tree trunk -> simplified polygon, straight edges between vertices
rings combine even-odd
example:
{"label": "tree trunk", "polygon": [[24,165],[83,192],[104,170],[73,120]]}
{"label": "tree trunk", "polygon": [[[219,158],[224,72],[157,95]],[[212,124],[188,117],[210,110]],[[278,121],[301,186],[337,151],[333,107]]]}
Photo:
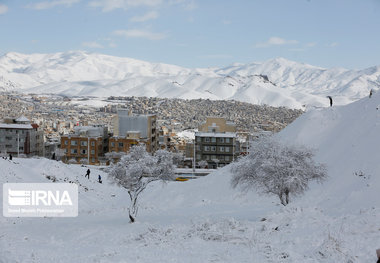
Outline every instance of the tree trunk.
{"label": "tree trunk", "polygon": [[129,213],[130,223],[134,223],[136,219],[137,215],[138,209],[137,201],[138,195],[132,194],[134,193],[129,192],[130,198],[131,199],[131,203],[129,209],[128,208]]}
{"label": "tree trunk", "polygon": [[286,206],[287,204],[285,199],[284,201],[284,197],[283,193],[281,193],[278,195],[280,199],[282,205]]}
{"label": "tree trunk", "polygon": [[285,190],[286,200],[286,204],[289,204],[289,190]]}

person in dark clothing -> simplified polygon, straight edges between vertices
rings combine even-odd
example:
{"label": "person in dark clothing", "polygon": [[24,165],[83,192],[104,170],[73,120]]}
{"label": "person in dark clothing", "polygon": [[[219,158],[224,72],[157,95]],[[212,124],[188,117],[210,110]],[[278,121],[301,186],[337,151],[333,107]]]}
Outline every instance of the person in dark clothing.
{"label": "person in dark clothing", "polygon": [[102,183],[101,177],[102,176],[98,175],[98,182],[101,183]]}
{"label": "person in dark clothing", "polygon": [[87,176],[89,180],[90,173],[90,169],[88,169],[86,173],[85,178]]}
{"label": "person in dark clothing", "polygon": [[52,158],[52,160],[55,160],[56,156],[55,153],[53,153]]}
{"label": "person in dark clothing", "polygon": [[331,96],[327,96],[327,98],[329,98],[330,103],[330,107],[332,107],[333,103],[332,97]]}
{"label": "person in dark clothing", "polygon": [[371,98],[373,93],[373,92],[372,88],[370,91],[369,98]]}
{"label": "person in dark clothing", "polygon": [[9,160],[12,160],[13,156],[12,158],[12,154],[9,154]]}

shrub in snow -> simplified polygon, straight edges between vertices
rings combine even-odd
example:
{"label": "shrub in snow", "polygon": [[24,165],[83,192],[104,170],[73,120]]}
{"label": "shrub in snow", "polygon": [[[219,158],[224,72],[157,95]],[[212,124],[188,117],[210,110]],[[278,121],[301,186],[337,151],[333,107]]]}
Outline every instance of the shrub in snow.
{"label": "shrub in snow", "polygon": [[139,145],[131,148],[130,152],[126,155],[122,157],[116,165],[112,166],[109,172],[109,178],[118,185],[127,189],[131,201],[129,209],[129,213],[130,223],[134,222],[138,211],[138,197],[146,188],[149,183],[159,180],[174,180],[174,170],[172,157],[171,153],[164,150],[157,151],[154,156],[150,155],[146,150],[146,145]]}
{"label": "shrub in snow", "polygon": [[234,187],[240,186],[244,190],[255,188],[264,193],[277,195],[284,206],[289,203],[289,195],[298,195],[303,194],[308,187],[309,181],[313,180],[322,181],[327,175],[325,166],[317,163],[313,160],[314,154],[312,150],[302,146],[288,145],[282,143],[272,137],[261,139],[254,143],[251,149],[250,154],[236,162],[232,169],[233,174],[232,185]]}
{"label": "shrub in snow", "polygon": [[87,158],[83,158],[81,159],[80,160],[80,164],[85,165],[89,164],[88,159]]}
{"label": "shrub in snow", "polygon": [[74,158],[72,158],[68,160],[68,163],[71,164],[77,164],[78,163],[76,159]]}
{"label": "shrub in snow", "polygon": [[207,167],[208,163],[206,162],[208,161],[202,160],[198,162],[198,166],[203,169],[203,168]]}

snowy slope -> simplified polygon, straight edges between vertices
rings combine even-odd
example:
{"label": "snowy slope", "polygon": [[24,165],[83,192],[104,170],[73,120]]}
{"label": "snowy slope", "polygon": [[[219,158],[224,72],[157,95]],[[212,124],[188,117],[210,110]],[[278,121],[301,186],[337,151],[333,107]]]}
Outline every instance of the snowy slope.
{"label": "snowy slope", "polygon": [[258,104],[266,104],[274,106],[286,106],[292,108],[302,108],[302,105],[313,106],[328,106],[326,95],[332,95],[337,105],[346,104],[368,95],[370,89],[378,89],[380,85],[380,67],[372,67],[364,70],[326,69],[278,58],[261,63],[235,64],[224,68],[190,69],[159,63],[151,63],[128,58],[123,58],[72,50],[71,52],[48,54],[34,54],[28,55],[11,52],[0,57],[0,90],[15,90],[34,93],[59,93],[72,96],[93,96],[102,97],[112,95],[139,96],[151,96],[189,99],[198,98],[221,99],[233,99]]}
{"label": "snowy slope", "polygon": [[[280,135],[287,140],[308,145],[318,150],[316,158],[320,161],[327,164],[331,175],[330,183],[316,188],[310,195],[310,201],[327,208],[331,211],[344,211],[364,209],[370,209],[379,205],[380,195],[379,187],[380,183],[380,91],[369,98],[367,97],[346,106],[310,110],[284,129]],[[316,198],[321,195],[325,198]]]}

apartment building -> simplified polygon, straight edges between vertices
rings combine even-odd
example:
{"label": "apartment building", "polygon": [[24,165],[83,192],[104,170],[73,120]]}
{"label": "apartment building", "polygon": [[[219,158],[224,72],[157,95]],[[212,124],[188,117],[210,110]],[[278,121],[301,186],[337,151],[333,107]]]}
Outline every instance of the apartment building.
{"label": "apartment building", "polygon": [[108,143],[109,137],[107,132],[107,128],[102,125],[94,125],[92,126],[78,126],[74,127],[74,132],[71,134],[61,136],[61,149],[63,149],[65,155],[63,159],[66,162],[86,163],[96,165],[100,164],[101,162],[105,162],[104,154],[108,151]]}
{"label": "apartment building", "polygon": [[236,155],[236,126],[231,122],[227,122],[224,118],[210,117],[205,120],[206,121],[199,126],[199,132],[195,132],[195,158],[197,163],[202,160],[207,161],[209,168],[215,168],[224,166],[230,163],[235,159]]}
{"label": "apartment building", "polygon": [[3,123],[0,123],[0,152],[16,156],[22,154],[28,156],[38,155],[41,156],[43,155],[43,149],[44,139],[43,130],[41,130],[37,124],[33,123],[28,119],[23,116],[16,119],[8,118],[4,119]]}
{"label": "apartment building", "polygon": [[128,110],[121,110],[119,109],[117,114],[114,118],[113,122],[114,126],[114,134],[110,141],[110,151],[114,151],[118,152],[123,151],[128,152],[130,147],[135,144],[142,143],[146,144],[148,152],[154,152],[159,149],[157,122],[156,124],[157,116],[155,115],[135,115],[131,114]]}

